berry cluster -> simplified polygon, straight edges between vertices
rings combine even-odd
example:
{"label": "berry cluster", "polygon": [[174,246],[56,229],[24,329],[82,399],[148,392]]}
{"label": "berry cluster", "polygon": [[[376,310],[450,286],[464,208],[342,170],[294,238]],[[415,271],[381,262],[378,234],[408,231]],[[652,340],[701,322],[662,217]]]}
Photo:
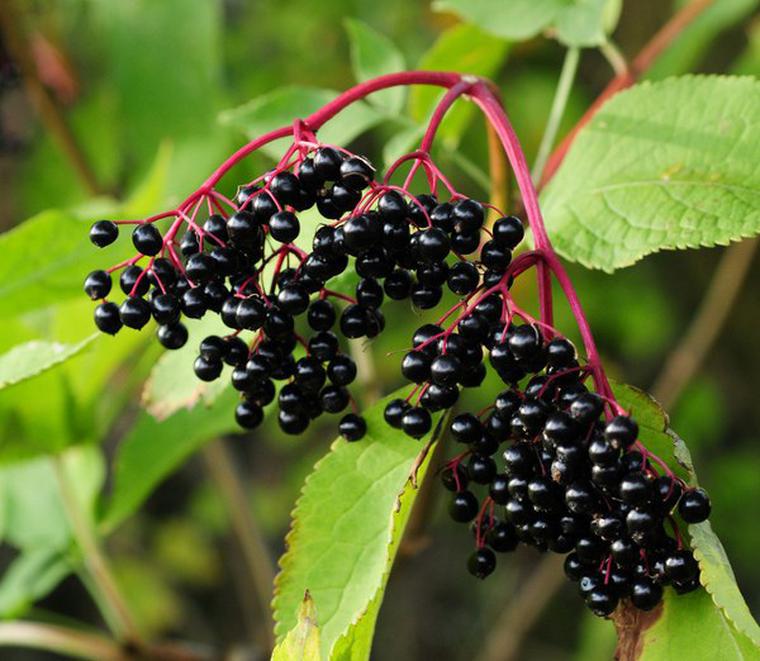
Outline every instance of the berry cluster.
{"label": "berry cluster", "polygon": [[[706,492],[688,486],[638,440],[638,426],[615,401],[575,290],[549,242],[526,161],[501,105],[486,81],[438,72],[402,72],[362,83],[307,118],[258,138],[236,152],[178,208],[138,221],[97,221],[89,236],[99,248],[115,242],[122,224],[135,224],[131,239],[139,254],[110,268],[88,274],[84,291],[96,301],[95,324],[112,335],[125,326],[139,330],[154,318],[159,342],[170,350],[185,345],[189,334],[182,320],[216,313],[230,333],[203,339],[193,366],[199,379],[213,381],[230,365],[232,386],[242,394],[234,415],[243,428],[255,428],[263,421],[263,408],[276,400],[280,427],[287,433],[301,434],[316,416],[355,408],[340,420],[339,431],[350,442],[364,437],[366,427],[347,388],[358,375],[354,361],[342,349],[341,339],[375,338],[385,328],[384,299],[409,300],[416,310],[435,310],[447,289],[459,300],[436,321],[419,327],[401,363],[402,375],[414,384],[407,398],[390,401],[384,412],[386,423],[418,440],[430,432],[433,413],[454,407],[462,389],[480,386],[491,369],[507,387],[484,412],[457,414],[451,425],[452,435],[467,447],[440,471],[444,486],[454,493],[449,512],[456,521],[472,524],[476,547],[467,564],[472,574],[483,579],[495,570],[496,552],[514,551],[519,543],[567,555],[565,569],[595,614],[606,617],[624,598],[643,611],[656,607],[666,584],[683,593],[698,587],[699,568],[683,541],[678,524],[705,521],[711,509]],[[512,257],[525,235],[522,221],[459,193],[429,156],[435,133],[448,109],[460,95],[470,94],[493,127],[511,163],[534,239],[534,248]],[[368,159],[318,141],[314,132],[336,113],[372,91],[415,82],[449,88],[432,115],[419,149],[398,159],[379,182]],[[232,201],[214,188],[233,165],[259,147],[290,134],[294,140],[274,169],[240,188]],[[553,277],[559,284],[581,332],[586,358],[552,325]],[[537,274],[540,315],[536,319],[518,306],[510,293],[514,279],[533,268]],[[323,222],[301,237],[303,212],[315,207]],[[108,300],[114,271],[125,297],[120,305]],[[403,185],[391,185],[391,179],[404,162],[412,165]],[[427,178],[427,193],[409,193],[417,173]],[[341,275],[347,271],[357,274],[348,292]],[[156,223],[172,220],[162,234]]]}
{"label": "berry cluster", "polygon": [[[546,342],[537,324],[495,324],[483,340],[490,353],[490,363],[507,387],[480,416],[468,412],[457,415],[449,427],[454,439],[468,448],[446,464],[440,475],[444,486],[454,494],[448,509],[455,522],[472,523],[476,549],[467,562],[470,573],[483,579],[495,569],[496,553],[513,552],[520,543],[566,555],[565,574],[579,584],[579,591],[593,614],[608,616],[625,597],[638,609],[651,610],[661,601],[664,585],[672,585],[679,594],[699,587],[699,568],[691,552],[684,547],[674,513],[687,523],[700,523],[710,515],[710,500],[702,489],[690,489],[638,441],[638,424],[622,412],[605,418],[605,399],[584,385],[589,370],[579,366],[574,345],[560,335]],[[393,419],[400,404],[396,401],[387,413]],[[479,485],[486,493],[479,499],[473,488]],[[424,363],[433,366],[428,355]]]}

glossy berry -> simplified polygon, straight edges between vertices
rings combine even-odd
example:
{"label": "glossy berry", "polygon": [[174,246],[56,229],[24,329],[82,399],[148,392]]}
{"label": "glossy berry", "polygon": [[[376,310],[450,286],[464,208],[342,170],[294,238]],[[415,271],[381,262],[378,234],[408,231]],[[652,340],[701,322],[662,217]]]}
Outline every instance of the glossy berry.
{"label": "glossy berry", "polygon": [[343,438],[350,442],[357,441],[361,439],[365,434],[367,429],[365,420],[361,417],[353,413],[349,413],[342,418],[339,424],[339,432]]}
{"label": "glossy berry", "polygon": [[175,350],[179,349],[185,345],[188,339],[188,331],[185,325],[178,322],[161,325],[157,330],[157,337],[161,345],[170,350]]}
{"label": "glossy berry", "polygon": [[293,242],[298,236],[300,229],[298,218],[292,213],[288,211],[279,211],[270,217],[269,224],[271,235],[276,241],[286,244]]}
{"label": "glossy berry", "polygon": [[634,444],[638,437],[638,425],[631,417],[620,415],[615,417],[606,425],[604,433],[605,438],[614,448],[627,449]]}
{"label": "glossy berry", "polygon": [[100,331],[109,334],[114,335],[119,331],[122,326],[122,322],[119,313],[119,309],[114,302],[103,302],[95,308],[94,315],[95,324]]}
{"label": "glossy berry", "polygon": [[500,219],[495,222],[493,228],[493,240],[512,251],[522,240],[524,235],[524,228],[522,222],[517,218],[513,216],[508,216]]}
{"label": "glossy berry", "polygon": [[150,306],[144,299],[137,297],[129,297],[120,305],[119,312],[122,323],[127,327],[138,330],[147,324],[151,317],[151,311]]}
{"label": "glossy berry", "polygon": [[693,524],[700,523],[704,521],[709,517],[711,509],[711,503],[709,497],[705,491],[700,488],[684,491],[678,505],[678,511],[681,517],[686,523]]}
{"label": "glossy berry", "polygon": [[408,435],[414,438],[420,438],[430,431],[432,424],[432,419],[429,412],[422,408],[416,407],[412,407],[403,414],[402,419],[402,429]]}
{"label": "glossy berry", "polygon": [[132,234],[132,242],[134,246],[141,254],[149,256],[155,256],[161,250],[162,244],[162,238],[158,229],[153,224],[140,224],[135,227]]}
{"label": "glossy berry", "polygon": [[397,429],[401,429],[403,424],[403,415],[411,408],[410,404],[402,399],[397,398],[390,401],[386,406],[384,413],[384,419],[390,426]]}
{"label": "glossy berry", "polygon": [[474,552],[469,558],[467,563],[468,571],[477,578],[484,579],[494,571],[496,564],[496,559],[493,551],[487,548],[481,548]]}
{"label": "glossy berry", "polygon": [[636,608],[645,611],[649,611],[656,607],[662,599],[663,591],[661,586],[655,582],[647,578],[641,578],[633,581],[630,595],[631,601]]}
{"label": "glossy berry", "polygon": [[237,406],[235,410],[235,418],[238,424],[245,429],[253,429],[259,426],[263,419],[263,412],[261,407],[256,403],[249,400],[242,400]]}
{"label": "glossy berry", "polygon": [[89,234],[90,241],[96,246],[102,248],[111,244],[118,238],[118,225],[112,221],[108,220],[101,220],[94,223],[91,228]]}
{"label": "glossy berry", "polygon": [[463,490],[455,494],[449,505],[449,513],[452,519],[458,522],[465,523],[470,521],[477,515],[478,509],[478,500],[472,492],[467,490]]}
{"label": "glossy berry", "polygon": [[93,300],[105,298],[111,292],[112,282],[110,274],[105,271],[97,270],[90,273],[85,280],[84,285],[84,292]]}

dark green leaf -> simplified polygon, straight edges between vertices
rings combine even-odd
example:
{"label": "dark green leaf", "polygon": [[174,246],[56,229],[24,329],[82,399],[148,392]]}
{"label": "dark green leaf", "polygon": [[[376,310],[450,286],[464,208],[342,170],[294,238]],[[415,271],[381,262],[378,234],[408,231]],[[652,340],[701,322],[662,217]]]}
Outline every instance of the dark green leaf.
{"label": "dark green leaf", "polygon": [[141,415],[134,427],[121,442],[115,460],[112,493],[101,516],[101,522],[104,530],[111,530],[135,511],[161,481],[180,466],[187,458],[207,441],[236,429],[233,410],[238,396],[232,389],[228,389],[209,408],[198,406],[191,410],[179,411],[163,422],[158,422],[148,414]]}

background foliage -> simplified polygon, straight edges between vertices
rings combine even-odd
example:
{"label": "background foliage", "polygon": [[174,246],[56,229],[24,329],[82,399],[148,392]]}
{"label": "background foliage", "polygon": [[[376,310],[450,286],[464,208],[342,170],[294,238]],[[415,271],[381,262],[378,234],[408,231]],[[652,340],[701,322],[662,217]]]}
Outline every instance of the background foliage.
{"label": "background foliage", "polygon": [[[108,215],[137,216],[164,208],[188,192],[244,139],[314,110],[355,80],[406,67],[460,70],[494,78],[532,162],[544,129],[566,46],[596,46],[620,17],[613,36],[623,52],[633,55],[681,2],[517,2],[493,20],[485,0],[367,3],[345,0],[247,3],[236,0],[38,0],[12,17],[30,36],[39,77],[62,109],[99,185],[98,192],[84,187],[50,131],[32,110],[3,49],[0,106],[0,466],[0,616],[103,624],[78,572],[79,560],[48,455],[61,452],[80,504],[108,544],[116,575],[145,632],[254,652],[267,639],[260,624],[267,611],[248,589],[244,550],[234,541],[223,492],[214,481],[213,455],[197,451],[222,436],[246,481],[245,496],[271,559],[281,555],[291,510],[312,467],[327,452],[333,432],[316,424],[304,438],[286,438],[271,423],[247,436],[236,433],[230,413],[233,394],[200,387],[188,370],[196,339],[210,331],[198,324],[186,349],[160,358],[156,347],[134,332],[113,339],[92,337],[91,306],[79,290],[82,275],[105,259],[86,240],[90,220]],[[662,252],[637,261],[663,242],[645,233],[610,247],[587,236],[588,230],[649,221],[651,198],[632,187],[613,200],[614,216],[583,199],[601,171],[604,186],[619,186],[632,161],[664,170],[677,161],[687,175],[711,170],[709,161],[684,138],[654,155],[647,146],[620,141],[611,122],[586,133],[543,198],[552,236],[563,253],[599,270],[627,267],[612,274],[570,266],[610,370],[619,380],[649,387],[688,326],[724,249]],[[434,491],[424,502],[431,522],[421,527],[413,514],[407,539],[397,539],[391,521],[366,541],[362,567],[369,591],[388,582],[373,649],[377,659],[489,659],[489,644],[505,627],[503,614],[513,612],[540,559],[529,550],[518,554],[482,584],[463,571],[467,540],[450,522]],[[701,481],[713,498],[712,527],[722,540],[752,613],[760,612],[758,452],[756,294],[760,276],[756,262],[705,365],[670,409],[672,426],[687,441]],[[704,93],[659,80],[686,72],[758,74],[760,41],[755,0],[718,0],[683,35],[647,75],[669,95],[665,106],[637,105],[637,118],[607,110],[619,127],[678,109],[686,137],[718,119],[723,108]],[[414,145],[437,94],[429,89],[379,94],[324,130],[323,140],[351,141],[380,165]],[[521,635],[521,658],[607,660],[615,641],[611,625],[586,616],[570,585],[544,585],[554,595]],[[668,247],[711,245],[757,231],[757,145],[729,132],[720,166],[749,190],[737,204],[698,185],[673,202],[669,217],[678,217],[684,207],[726,218],[725,235],[704,238],[685,226]],[[488,196],[487,147],[482,122],[464,105],[443,125],[437,158],[476,196]],[[301,508],[320,479],[338,488],[341,473],[359,462],[403,485],[415,452],[405,441],[364,458],[366,444],[331,454],[305,485]],[[585,50],[559,134],[568,130],[613,74],[596,50]],[[370,346],[377,383],[400,386],[398,369],[385,353],[404,347],[418,321],[399,306],[396,323]],[[356,604],[320,611],[318,584],[314,596],[322,637],[308,626],[314,608],[310,600],[301,608],[302,635],[287,642],[319,649]],[[729,81],[732,102],[757,111],[757,83]],[[657,626],[684,641],[695,637],[672,606]],[[338,648],[371,633],[379,603],[372,603]],[[296,626],[298,599],[286,587],[274,608],[287,610],[279,634]],[[266,153],[249,160],[227,181],[229,187],[271,164]],[[676,606],[717,617],[701,592]],[[45,654],[3,650],[3,659],[51,658]],[[668,658],[653,644],[650,658]],[[327,538],[324,553],[340,556]],[[395,570],[388,580],[387,566],[396,554]]]}

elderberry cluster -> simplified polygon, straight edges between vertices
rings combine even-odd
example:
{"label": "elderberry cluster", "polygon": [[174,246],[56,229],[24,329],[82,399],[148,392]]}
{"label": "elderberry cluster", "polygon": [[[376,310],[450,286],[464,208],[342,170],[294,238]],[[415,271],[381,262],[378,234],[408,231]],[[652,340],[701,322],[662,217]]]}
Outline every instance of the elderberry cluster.
{"label": "elderberry cluster", "polygon": [[[496,324],[483,337],[484,346],[490,350],[490,363],[507,386],[483,414],[461,413],[452,420],[450,432],[467,449],[447,464],[441,474],[444,486],[454,493],[448,511],[455,521],[472,524],[476,549],[467,562],[469,572],[482,579],[495,570],[496,554],[514,551],[520,543],[566,555],[565,574],[578,584],[581,595],[593,614],[608,616],[624,598],[641,610],[651,610],[662,600],[663,586],[670,585],[680,594],[699,587],[699,568],[691,552],[684,547],[675,516],[687,523],[703,522],[710,514],[710,500],[702,489],[690,489],[668,470],[662,475],[638,439],[638,425],[630,416],[620,415],[605,419],[605,400],[584,385],[587,370],[579,366],[574,345],[562,336],[546,341],[537,325]],[[438,359],[420,352],[435,384],[433,366]],[[479,498],[476,494],[478,486],[485,493]]]}

